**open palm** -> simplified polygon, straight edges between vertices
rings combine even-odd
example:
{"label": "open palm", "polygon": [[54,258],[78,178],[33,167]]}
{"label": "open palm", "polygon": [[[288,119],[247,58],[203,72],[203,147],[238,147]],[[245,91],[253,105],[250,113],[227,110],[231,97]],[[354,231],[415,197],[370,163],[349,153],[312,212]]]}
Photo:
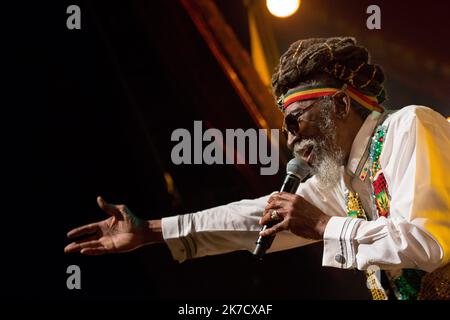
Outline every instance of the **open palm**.
{"label": "open palm", "polygon": [[115,205],[107,203],[101,197],[97,197],[97,202],[101,209],[112,216],[107,219],[99,222],[93,223],[76,228],[68,232],[67,236],[72,239],[84,236],[81,240],[73,242],[66,246],[64,250],[66,253],[77,252],[88,255],[98,255],[108,253],[117,253],[130,251],[145,244],[146,224],[147,222],[138,218],[124,205]]}

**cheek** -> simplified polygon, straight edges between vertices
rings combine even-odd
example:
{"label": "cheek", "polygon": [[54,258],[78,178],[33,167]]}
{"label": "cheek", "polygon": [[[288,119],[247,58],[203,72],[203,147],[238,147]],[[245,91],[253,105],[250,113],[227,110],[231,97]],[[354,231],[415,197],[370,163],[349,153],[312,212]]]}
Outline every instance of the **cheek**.
{"label": "cheek", "polygon": [[318,127],[316,122],[305,121],[301,124],[299,134],[302,138],[308,139],[312,139],[323,136],[322,132]]}

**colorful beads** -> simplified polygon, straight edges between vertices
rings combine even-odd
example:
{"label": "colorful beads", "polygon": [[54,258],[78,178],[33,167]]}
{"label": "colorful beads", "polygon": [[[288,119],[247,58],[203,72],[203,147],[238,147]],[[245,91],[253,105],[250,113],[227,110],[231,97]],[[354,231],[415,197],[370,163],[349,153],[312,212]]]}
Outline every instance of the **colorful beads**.
{"label": "colorful beads", "polygon": [[[387,126],[381,125],[375,131],[369,149],[369,156],[368,161],[361,172],[359,177],[363,182],[368,174],[372,183],[372,198],[376,206],[377,210],[379,216],[388,217],[390,213],[390,198],[389,190],[386,179],[381,169],[380,159],[387,130]],[[422,277],[426,274],[422,270],[404,269],[401,273],[395,276],[388,276],[390,284],[397,299],[402,300],[406,300],[417,299],[420,288]],[[350,217],[369,220],[365,212],[358,194],[350,191],[346,193],[347,215]],[[378,288],[374,287],[370,289],[374,300],[382,300],[388,298],[383,288]],[[368,279],[370,279],[370,273],[367,272]]]}

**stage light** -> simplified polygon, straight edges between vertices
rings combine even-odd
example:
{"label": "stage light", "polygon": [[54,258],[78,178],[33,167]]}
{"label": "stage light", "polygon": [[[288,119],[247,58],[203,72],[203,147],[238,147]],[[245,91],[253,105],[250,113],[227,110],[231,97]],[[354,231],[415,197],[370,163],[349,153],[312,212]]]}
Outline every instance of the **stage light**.
{"label": "stage light", "polygon": [[300,5],[300,0],[266,0],[266,4],[269,11],[274,16],[282,18],[290,16],[295,13],[298,9]]}

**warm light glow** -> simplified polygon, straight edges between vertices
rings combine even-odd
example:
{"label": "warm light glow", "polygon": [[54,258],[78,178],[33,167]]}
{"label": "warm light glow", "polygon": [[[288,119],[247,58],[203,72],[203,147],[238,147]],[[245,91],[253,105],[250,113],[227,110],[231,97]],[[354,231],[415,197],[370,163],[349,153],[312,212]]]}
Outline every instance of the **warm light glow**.
{"label": "warm light glow", "polygon": [[447,118],[448,122],[450,122],[450,117]]}
{"label": "warm light glow", "polygon": [[274,16],[282,18],[290,16],[295,13],[298,9],[300,5],[300,0],[266,0],[266,4],[268,9]]}

